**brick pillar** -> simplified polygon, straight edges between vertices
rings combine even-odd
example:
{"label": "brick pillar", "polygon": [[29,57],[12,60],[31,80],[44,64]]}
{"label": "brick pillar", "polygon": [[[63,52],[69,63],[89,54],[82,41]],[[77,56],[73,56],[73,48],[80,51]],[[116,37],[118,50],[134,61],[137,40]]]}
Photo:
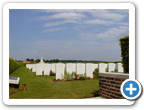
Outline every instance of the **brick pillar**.
{"label": "brick pillar", "polygon": [[129,78],[129,74],[117,73],[99,73],[99,95],[102,97],[109,99],[124,99],[124,98],[121,93],[120,90],[121,85],[123,81]]}

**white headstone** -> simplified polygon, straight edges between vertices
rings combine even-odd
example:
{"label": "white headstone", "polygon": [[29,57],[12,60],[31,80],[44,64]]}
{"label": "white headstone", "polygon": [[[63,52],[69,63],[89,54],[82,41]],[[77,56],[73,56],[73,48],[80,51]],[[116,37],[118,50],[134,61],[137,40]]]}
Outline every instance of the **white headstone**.
{"label": "white headstone", "polygon": [[32,71],[32,72],[36,72],[36,64],[33,64]]}
{"label": "white headstone", "polygon": [[76,64],[74,63],[67,63],[66,66],[66,72],[72,74],[72,72],[76,72]]}
{"label": "white headstone", "polygon": [[65,64],[61,63],[57,63],[56,66],[56,80],[59,79],[64,79],[64,72]]}
{"label": "white headstone", "polygon": [[116,66],[117,71],[119,72],[123,72],[123,70],[122,63],[117,63]]}
{"label": "white headstone", "polygon": [[26,64],[26,66],[28,69],[32,69],[32,64]]}
{"label": "white headstone", "polygon": [[99,72],[107,72],[105,71],[107,67],[107,64],[103,63],[100,63],[99,62],[98,67]]}
{"label": "white headstone", "polygon": [[29,64],[29,69],[32,69],[33,65],[34,64]]}
{"label": "white headstone", "polygon": [[43,65],[44,64],[40,63],[35,65],[37,66],[36,70],[36,75],[42,75],[43,69]]}
{"label": "white headstone", "polygon": [[44,64],[44,75],[50,75],[51,65],[52,64]]}
{"label": "white headstone", "polygon": [[108,72],[114,71],[115,69],[115,63],[108,63]]}
{"label": "white headstone", "polygon": [[85,64],[83,63],[77,63],[76,66],[76,73],[79,74],[83,74],[83,76],[85,72],[86,74],[85,68]]}
{"label": "white headstone", "polygon": [[98,69],[98,64],[88,63],[86,65],[86,77],[94,78],[93,77],[93,72],[97,67]]}
{"label": "white headstone", "polygon": [[54,62],[52,65],[51,63],[51,68],[52,72],[56,73],[56,64]]}
{"label": "white headstone", "polygon": [[26,68],[29,68],[29,64],[26,64]]}

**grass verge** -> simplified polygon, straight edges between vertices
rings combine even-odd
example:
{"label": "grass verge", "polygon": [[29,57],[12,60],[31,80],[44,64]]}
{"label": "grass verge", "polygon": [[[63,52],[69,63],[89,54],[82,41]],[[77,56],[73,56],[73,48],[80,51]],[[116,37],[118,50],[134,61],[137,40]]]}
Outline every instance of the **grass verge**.
{"label": "grass verge", "polygon": [[33,73],[25,67],[20,67],[9,76],[21,77],[20,78],[20,84],[26,84],[27,91],[19,90],[14,91],[10,91],[9,98],[12,99],[78,99],[86,97],[92,97],[97,95],[95,95],[99,89],[99,80],[97,79],[93,80],[77,81],[58,82],[54,82],[55,76],[35,76],[35,73]]}

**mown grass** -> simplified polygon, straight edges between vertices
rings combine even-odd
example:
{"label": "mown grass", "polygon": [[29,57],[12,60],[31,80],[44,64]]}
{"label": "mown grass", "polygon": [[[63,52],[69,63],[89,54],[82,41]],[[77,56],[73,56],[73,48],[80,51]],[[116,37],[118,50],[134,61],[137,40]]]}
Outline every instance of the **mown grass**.
{"label": "mown grass", "polygon": [[9,94],[9,98],[12,99],[77,99],[87,97],[91,97],[95,95],[99,89],[99,82],[97,79],[93,80],[77,81],[56,82],[52,81],[55,79],[55,76],[35,76],[35,73],[33,73],[25,67],[20,67],[9,76],[21,77],[20,78],[20,84],[26,84],[27,91],[18,90],[14,92],[11,91],[11,94]]}

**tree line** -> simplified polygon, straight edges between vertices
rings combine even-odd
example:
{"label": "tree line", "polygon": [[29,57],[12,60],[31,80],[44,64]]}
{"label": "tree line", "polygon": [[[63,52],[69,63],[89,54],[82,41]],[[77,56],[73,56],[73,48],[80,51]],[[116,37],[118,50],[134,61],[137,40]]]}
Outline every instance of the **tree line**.
{"label": "tree line", "polygon": [[[43,59],[43,62],[48,63],[53,62],[58,63],[59,61],[59,59],[57,59],[47,60]],[[27,58],[26,61],[29,61],[39,63],[40,61],[40,59],[35,59],[37,60]]]}
{"label": "tree line", "polygon": [[[91,62],[96,63],[101,62],[105,63],[109,63],[109,61],[100,61],[90,60],[89,61],[85,60],[65,60],[53,59],[49,60],[45,59],[47,60],[43,59],[43,62],[48,63],[59,63],[57,62],[66,63],[78,63],[78,62],[82,63],[86,63]],[[39,63],[40,61],[40,59],[35,59],[37,60],[27,58],[26,61],[31,61],[32,64],[34,62]],[[122,61],[110,61],[111,62],[115,63],[119,63]]]}

